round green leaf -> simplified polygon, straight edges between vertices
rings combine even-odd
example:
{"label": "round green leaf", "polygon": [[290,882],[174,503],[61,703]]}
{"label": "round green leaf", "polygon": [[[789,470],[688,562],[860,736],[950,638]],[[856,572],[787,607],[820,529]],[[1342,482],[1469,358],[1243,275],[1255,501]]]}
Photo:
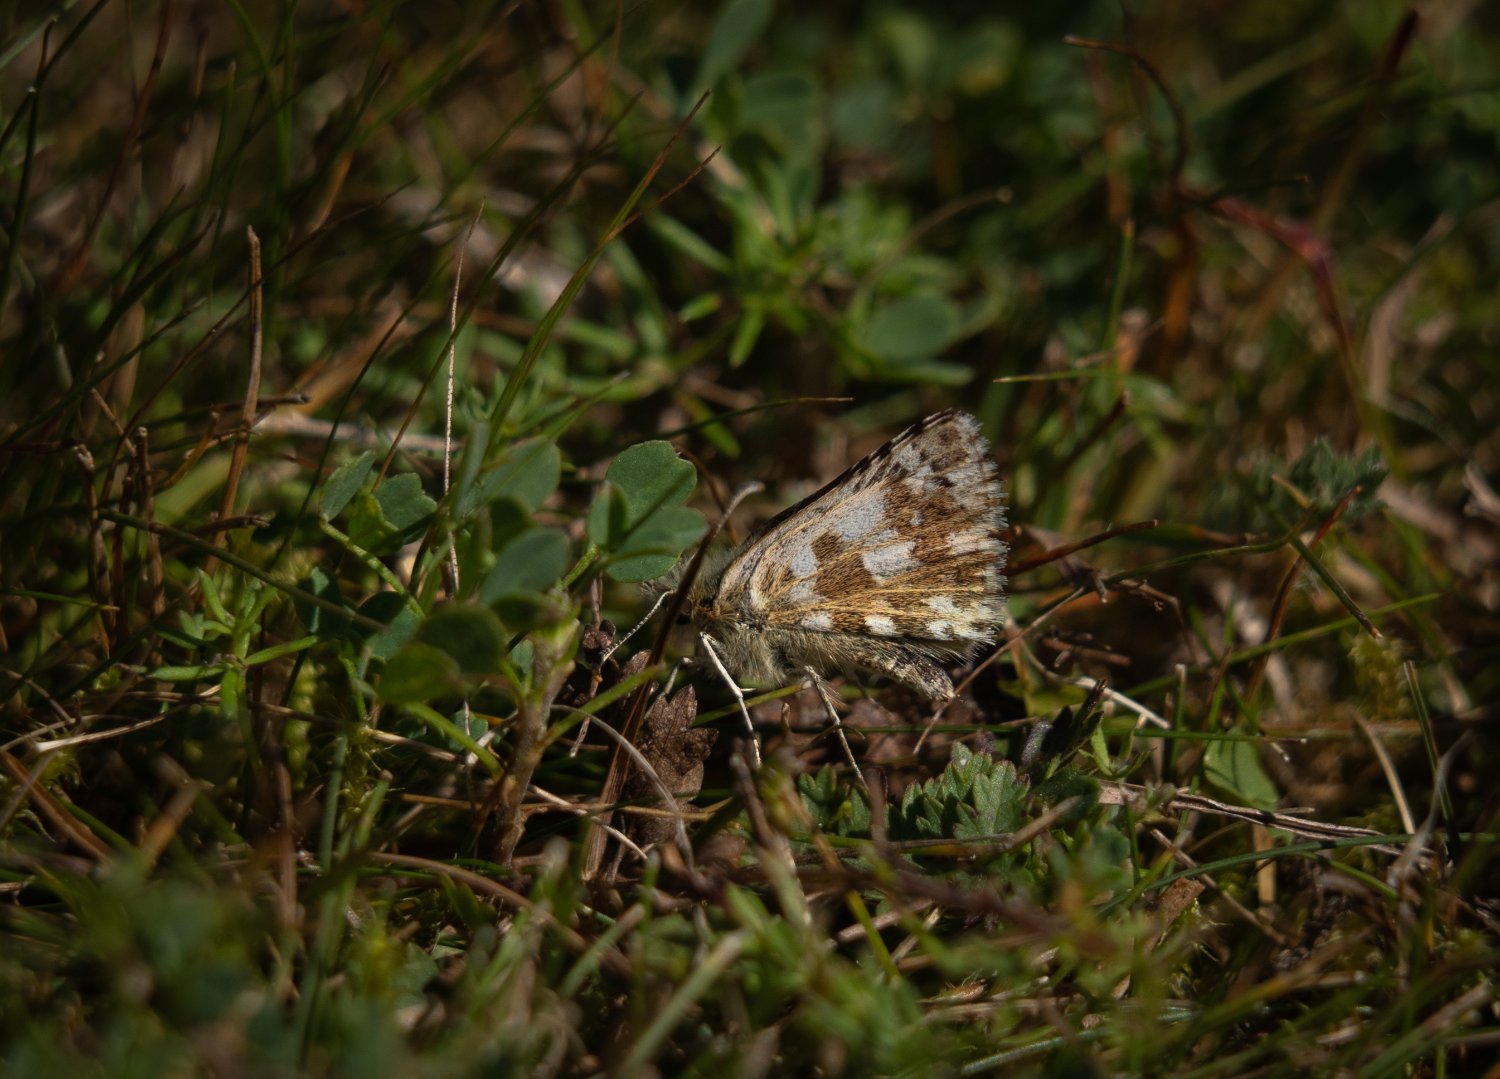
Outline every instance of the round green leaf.
{"label": "round green leaf", "polygon": [[679,458],[667,442],[653,441],[628,448],[608,468],[605,483],[589,512],[588,538],[611,554],[610,575],[619,581],[649,580],[669,570],[686,546],[703,534],[704,522],[696,512],[680,506],[697,484],[694,467]]}
{"label": "round green leaf", "polygon": [[747,128],[758,128],[768,133],[774,142],[794,153],[805,153],[811,148],[822,125],[820,105],[815,84],[809,76],[800,72],[776,71],[756,74],[745,79],[740,121]]}
{"label": "round green leaf", "polygon": [[611,578],[624,582],[636,582],[654,579],[668,572],[688,546],[702,536],[706,526],[702,517],[695,511],[682,507],[671,507],[658,512],[633,531],[628,542],[613,552],[607,572]]}
{"label": "round green leaf", "polygon": [[877,309],[861,331],[860,341],[871,353],[891,363],[902,363],[929,358],[947,346],[960,327],[960,316],[957,307],[945,297],[929,293],[920,293],[898,299]]}
{"label": "round green leaf", "polygon": [[457,695],[463,692],[464,686],[458,662],[439,647],[420,642],[414,642],[402,648],[386,664],[377,689],[380,698],[389,703],[402,703],[424,701],[439,697]]}
{"label": "round green leaf", "polygon": [[536,594],[544,592],[557,582],[567,568],[569,556],[569,546],[566,536],[557,528],[538,528],[526,532],[512,540],[498,553],[495,563],[479,588],[479,599],[486,604],[492,604],[504,597],[522,594]]}
{"label": "round green leaf", "polygon": [[457,670],[469,674],[488,674],[498,670],[505,643],[505,632],[495,614],[486,607],[456,604],[437,609],[423,624],[418,633],[418,643],[438,648],[455,662]]}
{"label": "round green leaf", "polygon": [[392,552],[422,533],[436,510],[436,503],[423,492],[419,478],[409,473],[391,477],[371,493],[360,492],[350,502],[347,509],[349,535],[352,542],[364,551],[379,554]]}
{"label": "round green leaf", "polygon": [[420,531],[436,511],[436,503],[423,491],[420,480],[414,473],[404,473],[390,478],[375,489],[374,494],[386,520],[398,533],[407,534]]}
{"label": "round green leaf", "polygon": [[[422,623],[420,617],[400,594],[388,591],[374,594],[359,607],[359,613],[386,624],[386,628],[369,634],[365,641],[375,658],[388,659],[413,638]],[[357,626],[355,632],[363,638],[366,632]]]}
{"label": "round green leaf", "polygon": [[623,493],[614,484],[604,483],[589,510],[586,524],[588,537],[592,543],[608,549],[624,542],[628,532],[629,522],[629,512]]}
{"label": "round green leaf", "polygon": [[461,494],[458,504],[458,516],[466,516],[481,505],[505,498],[513,499],[531,511],[537,510],[557,488],[561,473],[561,455],[555,444],[549,441],[536,440],[519,443],[511,447],[502,460]]}
{"label": "round green leaf", "polygon": [[651,441],[627,448],[610,464],[605,479],[619,488],[630,511],[630,521],[637,522],[662,507],[681,504],[691,495],[696,485],[696,472],[692,465],[679,457],[671,444],[664,441]]}

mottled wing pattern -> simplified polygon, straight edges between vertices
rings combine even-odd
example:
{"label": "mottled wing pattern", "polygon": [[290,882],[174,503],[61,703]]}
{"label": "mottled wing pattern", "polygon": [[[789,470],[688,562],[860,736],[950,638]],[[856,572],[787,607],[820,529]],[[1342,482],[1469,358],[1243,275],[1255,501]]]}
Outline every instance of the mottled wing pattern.
{"label": "mottled wing pattern", "polygon": [[1004,525],[1003,489],[976,420],[964,412],[944,411],[920,421],[815,494],[768,522],[742,546],[725,571],[718,589],[719,602],[769,628],[906,639],[960,652],[973,642],[992,640],[1004,615],[1001,530]]}

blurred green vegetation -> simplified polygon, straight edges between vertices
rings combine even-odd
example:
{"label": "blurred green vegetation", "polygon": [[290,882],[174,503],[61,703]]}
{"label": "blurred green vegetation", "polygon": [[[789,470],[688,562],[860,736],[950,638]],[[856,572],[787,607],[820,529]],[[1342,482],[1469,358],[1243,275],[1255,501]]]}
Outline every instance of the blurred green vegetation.
{"label": "blurred green vegetation", "polygon": [[[739,1073],[1478,1074],[1499,1038],[1494,796],[1500,434],[1500,30],[1492,6],[1353,3],[970,5],[831,4],[190,4],[94,2],[8,6],[0,16],[0,1068],[10,1075]],[[753,697],[768,764],[747,770],[729,692],[653,625],[612,653],[646,607],[640,588],[689,556],[735,487],[763,483],[729,522],[734,535],[808,493],[914,418],[953,405],[979,416],[1011,492],[1010,639],[963,675],[961,698],[939,715],[899,689],[843,685],[865,786],[830,747],[817,701],[786,686]],[[628,786],[619,729],[663,772],[701,775],[645,856],[657,788]],[[717,742],[669,726],[673,709],[721,732]],[[680,689],[641,721],[646,689],[671,679]]]}

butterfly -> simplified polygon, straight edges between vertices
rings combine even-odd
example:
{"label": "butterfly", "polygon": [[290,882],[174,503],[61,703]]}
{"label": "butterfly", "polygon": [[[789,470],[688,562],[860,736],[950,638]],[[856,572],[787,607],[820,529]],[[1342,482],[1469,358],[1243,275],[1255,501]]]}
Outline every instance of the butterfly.
{"label": "butterfly", "polygon": [[960,410],[945,410],[917,422],[806,499],[769,519],[736,548],[710,554],[688,591],[684,613],[697,629],[709,658],[735,691],[745,723],[751,723],[738,681],[764,686],[786,684],[793,676],[810,678],[837,724],[825,681],[826,672],[853,668],[881,674],[938,702],[953,697],[952,681],[938,661],[967,658],[978,645],[993,642],[1006,614],[1001,562],[1005,554],[1005,492],[976,418]]}

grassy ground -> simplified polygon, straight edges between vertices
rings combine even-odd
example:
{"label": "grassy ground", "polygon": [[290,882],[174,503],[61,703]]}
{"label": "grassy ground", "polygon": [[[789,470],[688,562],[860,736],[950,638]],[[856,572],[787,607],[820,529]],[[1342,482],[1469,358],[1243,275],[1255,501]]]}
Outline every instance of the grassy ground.
{"label": "grassy ground", "polygon": [[[1500,26],[1482,5],[1323,4],[787,5],[182,4],[102,0],[0,13],[0,1066],[9,1075],[899,1074],[1492,1075],[1500,1039],[1495,702],[1500,696],[1500,370],[1496,337],[1500,247]],[[727,690],[656,622],[611,652],[646,608],[642,587],[690,553],[734,487],[762,483],[729,522],[735,536],[810,491],[913,419],[956,404],[980,417],[1011,493],[1010,617],[1002,644],[956,672],[962,695],[942,713],[898,687],[839,679],[861,785],[808,692],[764,686],[752,700],[767,760],[752,770]]]}

